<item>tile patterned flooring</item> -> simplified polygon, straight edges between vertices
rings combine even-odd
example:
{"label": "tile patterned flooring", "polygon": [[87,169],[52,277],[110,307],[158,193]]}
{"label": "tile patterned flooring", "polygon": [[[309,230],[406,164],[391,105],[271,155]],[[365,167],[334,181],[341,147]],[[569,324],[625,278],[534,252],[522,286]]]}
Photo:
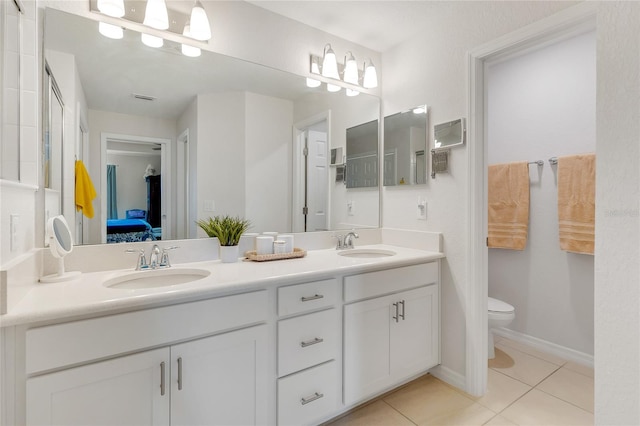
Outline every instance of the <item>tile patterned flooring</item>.
{"label": "tile patterned flooring", "polygon": [[540,352],[514,341],[496,336],[496,358],[489,361],[488,380],[488,392],[482,397],[474,397],[445,383],[430,375],[423,376],[394,391],[363,406],[332,422],[330,426],[348,426],[475,425],[497,426],[516,425],[593,425],[594,388],[593,369]]}

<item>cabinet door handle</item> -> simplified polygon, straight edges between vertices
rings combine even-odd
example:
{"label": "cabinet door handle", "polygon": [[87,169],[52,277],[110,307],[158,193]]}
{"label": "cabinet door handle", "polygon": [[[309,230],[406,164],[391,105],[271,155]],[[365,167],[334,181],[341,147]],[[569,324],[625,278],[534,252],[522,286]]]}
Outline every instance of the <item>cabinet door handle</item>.
{"label": "cabinet door handle", "polygon": [[315,294],[315,295],[307,297],[301,297],[301,301],[304,302],[310,301],[323,298],[324,296],[320,294]]}
{"label": "cabinet door handle", "polygon": [[405,299],[398,303],[402,305],[402,312],[399,316],[403,319],[401,320],[405,320]]}
{"label": "cabinet door handle", "polygon": [[182,358],[180,357],[179,356],[177,360],[178,372],[178,377],[177,381],[178,385],[178,390],[182,390],[183,385],[182,372]]}
{"label": "cabinet door handle", "polygon": [[301,405],[305,405],[309,403],[324,397],[324,394],[316,392],[314,394],[310,396],[305,398],[306,397],[301,398]]}
{"label": "cabinet door handle", "polygon": [[317,337],[312,340],[308,341],[304,341],[300,343],[301,347],[305,348],[306,347],[320,343],[321,343],[325,340],[322,338],[317,338]]}
{"label": "cabinet door handle", "polygon": [[394,319],[396,323],[399,321],[399,314],[398,303],[393,303],[393,305],[395,308],[395,314],[392,318]]}
{"label": "cabinet door handle", "polygon": [[160,388],[161,396],[164,396],[165,394],[166,387],[165,378],[165,362],[161,362],[160,365],[161,380],[160,384]]}

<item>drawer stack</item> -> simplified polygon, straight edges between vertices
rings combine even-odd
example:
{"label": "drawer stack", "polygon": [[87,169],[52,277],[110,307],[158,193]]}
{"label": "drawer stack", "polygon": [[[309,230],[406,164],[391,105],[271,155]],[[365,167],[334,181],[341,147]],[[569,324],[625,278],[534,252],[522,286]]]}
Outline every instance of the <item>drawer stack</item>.
{"label": "drawer stack", "polygon": [[334,279],[325,280],[278,288],[278,313],[281,318],[278,323],[278,425],[298,425],[309,424],[335,411],[339,400],[338,389],[338,371],[335,357],[340,348],[339,313],[335,306],[338,301],[338,282]]}

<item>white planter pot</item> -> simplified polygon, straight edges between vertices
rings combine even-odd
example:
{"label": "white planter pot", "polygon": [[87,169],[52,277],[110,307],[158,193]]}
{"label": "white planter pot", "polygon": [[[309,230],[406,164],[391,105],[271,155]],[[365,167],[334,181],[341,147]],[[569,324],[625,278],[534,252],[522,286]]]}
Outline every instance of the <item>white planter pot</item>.
{"label": "white planter pot", "polygon": [[234,246],[219,246],[219,253],[222,263],[233,263],[238,261],[239,255],[239,246],[238,245]]}

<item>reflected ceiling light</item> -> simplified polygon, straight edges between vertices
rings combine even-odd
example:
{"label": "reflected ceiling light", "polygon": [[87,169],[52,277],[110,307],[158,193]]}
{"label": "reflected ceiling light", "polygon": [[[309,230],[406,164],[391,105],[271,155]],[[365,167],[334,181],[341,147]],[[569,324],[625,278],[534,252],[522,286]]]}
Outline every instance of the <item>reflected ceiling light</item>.
{"label": "reflected ceiling light", "polygon": [[353,56],[352,52],[347,52],[347,54],[345,57],[345,64],[343,77],[343,81],[351,84],[358,85],[358,81],[359,77],[358,74],[358,68],[357,63],[354,56]]}
{"label": "reflected ceiling light", "polygon": [[147,46],[154,48],[158,48],[162,47],[164,42],[162,38],[148,34],[142,33],[141,36],[141,42]]}
{"label": "reflected ceiling light", "polygon": [[364,66],[363,87],[368,89],[372,88],[376,88],[378,85],[377,74],[376,69],[370,58],[368,65],[366,60]]}
{"label": "reflected ceiling light", "polygon": [[191,37],[197,40],[204,41],[211,39],[211,31],[209,21],[205,10],[201,2],[197,0],[193,8],[192,8],[190,20],[191,26]]}
{"label": "reflected ceiling light", "polygon": [[350,97],[358,96],[360,93],[359,91],[347,88],[346,91],[346,95]]}
{"label": "reflected ceiling light", "polygon": [[[201,49],[197,47],[182,43],[181,46],[181,51],[183,55],[190,57],[199,57],[201,54]],[[184,26],[183,35],[187,37],[191,37],[191,27],[189,23]]]}
{"label": "reflected ceiling light", "polygon": [[165,0],[147,0],[145,12],[145,17],[143,23],[145,25],[156,29],[165,30],[169,28],[168,14],[166,6]]}
{"label": "reflected ceiling light", "polygon": [[331,44],[327,44],[324,49],[324,52],[322,66],[322,75],[329,78],[340,79],[338,71],[338,68],[336,56],[334,52],[331,48]]}
{"label": "reflected ceiling light", "polygon": [[125,15],[125,9],[123,0],[98,0],[97,3],[98,10],[102,13],[109,16],[116,17],[121,17]]}
{"label": "reflected ceiling light", "polygon": [[338,92],[342,89],[341,88],[340,86],[328,83],[327,84],[327,90],[330,92]]}
{"label": "reflected ceiling light", "polygon": [[99,22],[99,33],[106,37],[113,39],[122,39],[124,31],[122,27],[110,24],[103,22]]}
{"label": "reflected ceiling light", "polygon": [[413,109],[412,112],[415,114],[421,114],[426,113],[426,108],[425,106],[421,106]]}
{"label": "reflected ceiling light", "polygon": [[[314,74],[320,74],[319,66],[318,62],[318,58],[312,56],[311,61],[311,73]],[[306,82],[307,87],[314,88],[319,87],[322,83],[318,80],[310,78],[307,77]]]}

